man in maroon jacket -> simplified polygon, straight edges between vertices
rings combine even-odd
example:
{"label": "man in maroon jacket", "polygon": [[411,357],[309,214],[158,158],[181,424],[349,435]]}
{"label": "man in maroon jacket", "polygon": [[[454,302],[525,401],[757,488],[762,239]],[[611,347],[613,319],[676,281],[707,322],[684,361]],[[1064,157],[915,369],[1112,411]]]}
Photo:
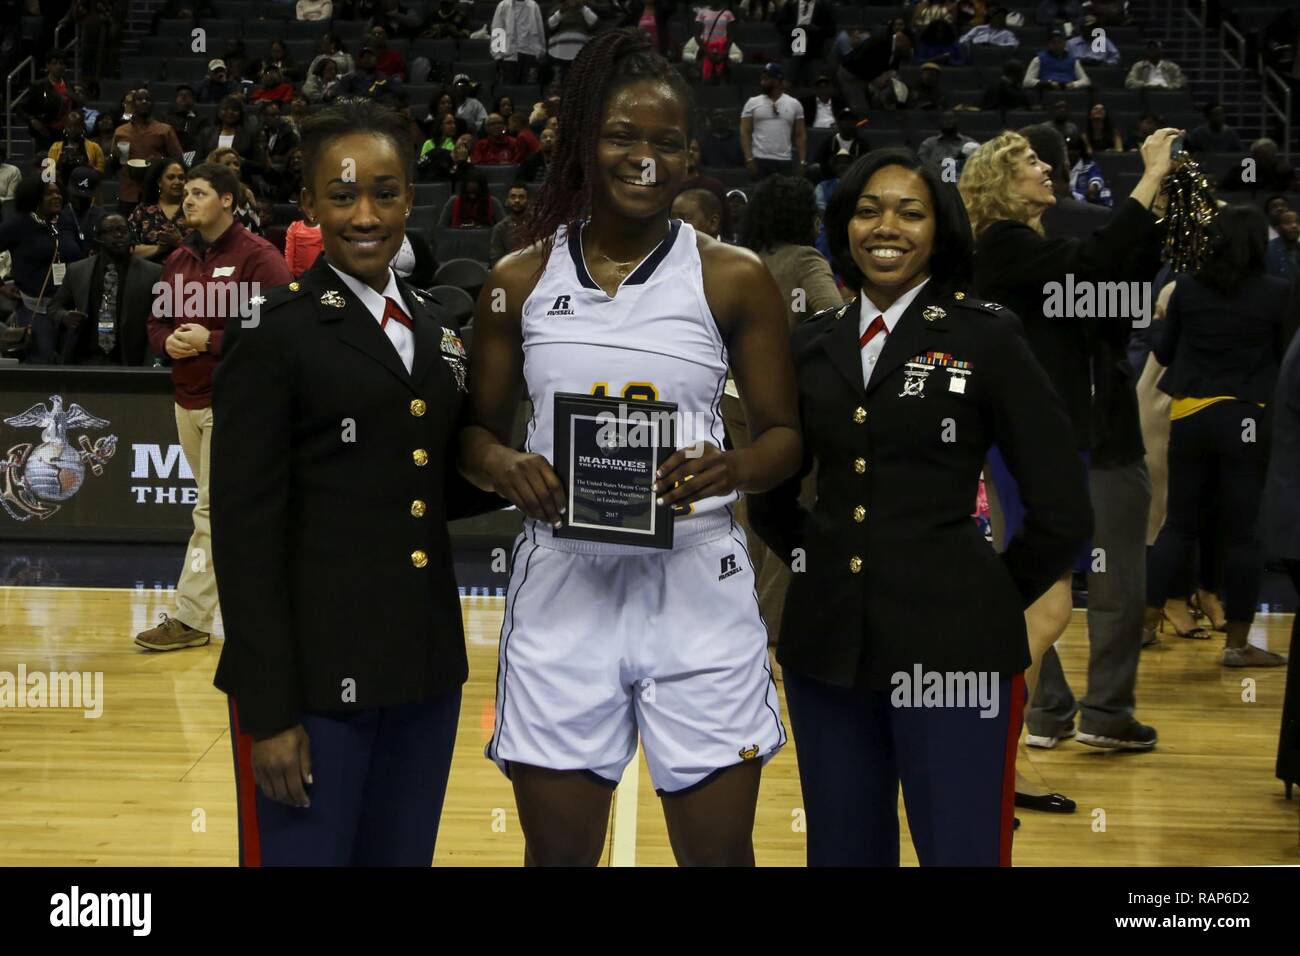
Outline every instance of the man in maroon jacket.
{"label": "man in maroon jacket", "polygon": [[241,321],[257,323],[259,298],[273,287],[292,282],[283,255],[234,220],[233,209],[242,188],[233,170],[221,164],[203,163],[188,171],[182,208],[191,233],[165,261],[148,322],[149,343],[156,354],[164,351],[171,357],[177,427],[182,450],[199,488],[193,514],[194,528],[177,588],[176,616],[162,614],[162,623],[137,635],[134,642],[145,649],[164,651],[207,644],[219,600],[211,556],[209,513],[209,450],[213,418],[211,404],[213,374],[231,334]]}

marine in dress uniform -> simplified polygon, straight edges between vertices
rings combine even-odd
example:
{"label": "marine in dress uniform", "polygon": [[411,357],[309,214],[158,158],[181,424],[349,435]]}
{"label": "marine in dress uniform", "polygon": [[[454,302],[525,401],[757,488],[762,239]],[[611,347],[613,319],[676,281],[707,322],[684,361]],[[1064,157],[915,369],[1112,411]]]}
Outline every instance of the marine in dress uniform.
{"label": "marine in dress uniform", "polygon": [[[299,280],[266,293],[256,325],[240,329],[216,377],[212,478],[212,525],[226,637],[215,684],[229,695],[243,864],[430,865],[468,665],[447,520],[505,504],[468,485],[455,473],[452,447],[466,390],[466,352],[434,303],[390,272],[385,296],[336,270],[323,255]],[[302,724],[310,740],[309,808],[278,803],[260,792],[251,770],[252,743]]]}
{"label": "marine in dress uniform", "polygon": [[[816,315],[792,332],[805,450],[802,473],[749,502],[752,524],[764,541],[793,568],[778,642],[804,794],[810,865],[898,865],[897,787],[901,779],[914,846],[923,865],[1009,864],[1015,752],[1024,701],[1023,672],[1030,662],[1023,612],[1064,570],[1092,525],[1085,478],[1063,404],[1026,343],[1020,323],[1007,309],[960,291],[947,292],[933,276],[877,317],[863,314],[864,299]],[[1027,524],[1002,555],[992,550],[972,518],[982,463],[996,441],[1025,489]],[[984,704],[921,694],[932,672],[948,687],[974,688],[983,674],[990,697]],[[817,500],[811,509],[800,506],[798,486],[816,459]],[[885,341],[864,361],[865,343],[882,331]]]}

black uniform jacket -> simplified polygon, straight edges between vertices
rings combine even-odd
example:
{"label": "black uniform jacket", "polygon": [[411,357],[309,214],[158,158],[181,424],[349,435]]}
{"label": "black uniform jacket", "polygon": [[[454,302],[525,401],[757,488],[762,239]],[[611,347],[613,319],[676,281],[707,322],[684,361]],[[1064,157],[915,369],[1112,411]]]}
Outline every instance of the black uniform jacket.
{"label": "black uniform jacket", "polygon": [[[785,604],[777,660],[797,673],[837,685],[887,689],[896,672],[984,670],[1008,677],[1030,664],[1023,612],[1066,569],[1091,530],[1092,516],[1083,468],[1062,401],[1028,347],[1019,320],[1001,306],[962,293],[942,294],[931,280],[912,303],[888,337],[865,390],[859,344],[859,300],[818,314],[794,330],[792,340],[806,453],[802,474],[749,501],[750,521],[763,540],[795,570]],[[1027,511],[1025,527],[1002,556],[995,552],[972,519],[982,465],[991,444],[997,442],[1018,482]],[[799,480],[817,460],[816,501],[810,512],[798,504]]]}
{"label": "black uniform jacket", "polygon": [[243,730],[266,735],[293,726],[304,711],[341,711],[416,702],[453,689],[468,677],[462,622],[447,525],[448,518],[504,506],[503,500],[471,488],[455,471],[455,445],[465,390],[466,357],[457,335],[443,326],[438,305],[399,279],[405,310],[414,322],[415,355],[411,374],[374,317],[320,257],[298,281],[267,292],[256,326],[240,328],[215,377],[210,496],[213,552],[226,639],[214,683],[235,699]]}

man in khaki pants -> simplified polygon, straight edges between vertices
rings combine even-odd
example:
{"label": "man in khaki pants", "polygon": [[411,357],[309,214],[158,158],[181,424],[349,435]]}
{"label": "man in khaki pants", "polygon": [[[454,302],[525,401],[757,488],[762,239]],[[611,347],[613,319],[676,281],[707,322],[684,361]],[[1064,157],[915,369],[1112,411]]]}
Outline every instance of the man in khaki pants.
{"label": "man in khaki pants", "polygon": [[[218,593],[211,552],[209,513],[209,453],[213,419],[211,406],[213,374],[229,340],[226,335],[243,319],[256,322],[256,299],[270,289],[292,281],[284,259],[273,246],[235,222],[232,209],[242,189],[233,171],[223,165],[204,163],[188,171],[183,204],[187,228],[192,230],[166,261],[148,324],[150,347],[171,357],[179,442],[199,488],[193,515],[194,531],[190,539],[178,585],[175,617],[164,613],[160,624],[137,635],[134,643],[149,650],[166,651],[208,644],[218,604]],[[210,294],[210,287],[219,287],[221,295]]]}

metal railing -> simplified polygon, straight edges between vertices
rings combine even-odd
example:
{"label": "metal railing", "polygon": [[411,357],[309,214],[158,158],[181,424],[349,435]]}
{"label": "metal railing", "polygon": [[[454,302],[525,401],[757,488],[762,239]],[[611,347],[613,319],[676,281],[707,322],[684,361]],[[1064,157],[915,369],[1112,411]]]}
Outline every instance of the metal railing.
{"label": "metal railing", "polygon": [[[23,120],[16,114],[15,109],[29,94],[36,79],[36,65],[34,56],[28,56],[13,68],[5,78],[5,152],[7,158],[12,155],[13,139],[13,122]],[[80,35],[78,26],[69,16],[56,25],[53,40],[53,49],[67,54],[71,46],[72,62],[72,78],[74,82],[80,79]],[[25,68],[28,73],[27,83],[17,96],[13,95],[14,82]],[[71,39],[65,43],[61,42],[61,35],[66,28],[71,30]]]}
{"label": "metal railing", "polygon": [[1203,74],[1213,68],[1222,69],[1221,64],[1216,64],[1212,62],[1214,58],[1212,45],[1208,40],[1208,0],[1201,0],[1196,11],[1189,6],[1182,11],[1184,15],[1196,29],[1197,40],[1190,49],[1194,52],[1194,64],[1198,71]]}
{"label": "metal railing", "polygon": [[[6,120],[5,129],[6,158],[10,157],[12,153],[13,131],[13,123],[23,121],[14,110],[30,92],[35,80],[35,60],[31,55],[22,60],[6,77],[5,85]],[[13,95],[13,82],[26,67],[29,74],[27,83],[15,99]]]}
{"label": "metal railing", "polygon": [[[1290,85],[1275,71],[1261,63],[1262,75],[1264,81],[1263,102],[1266,120],[1270,113],[1277,119],[1282,130],[1280,147],[1284,157],[1289,164],[1291,159],[1292,129],[1291,122],[1293,102],[1293,92]],[[1270,95],[1270,85],[1275,85],[1281,92],[1281,106]]]}
{"label": "metal railing", "polygon": [[[1223,20],[1219,31],[1221,54],[1227,60],[1232,72],[1236,76],[1237,96],[1236,102],[1239,108],[1244,108],[1246,97],[1247,44],[1244,36],[1230,24]],[[1218,101],[1224,102],[1227,78],[1223,70],[1219,73],[1218,90]],[[1230,42],[1235,48],[1235,52],[1230,46]]]}

